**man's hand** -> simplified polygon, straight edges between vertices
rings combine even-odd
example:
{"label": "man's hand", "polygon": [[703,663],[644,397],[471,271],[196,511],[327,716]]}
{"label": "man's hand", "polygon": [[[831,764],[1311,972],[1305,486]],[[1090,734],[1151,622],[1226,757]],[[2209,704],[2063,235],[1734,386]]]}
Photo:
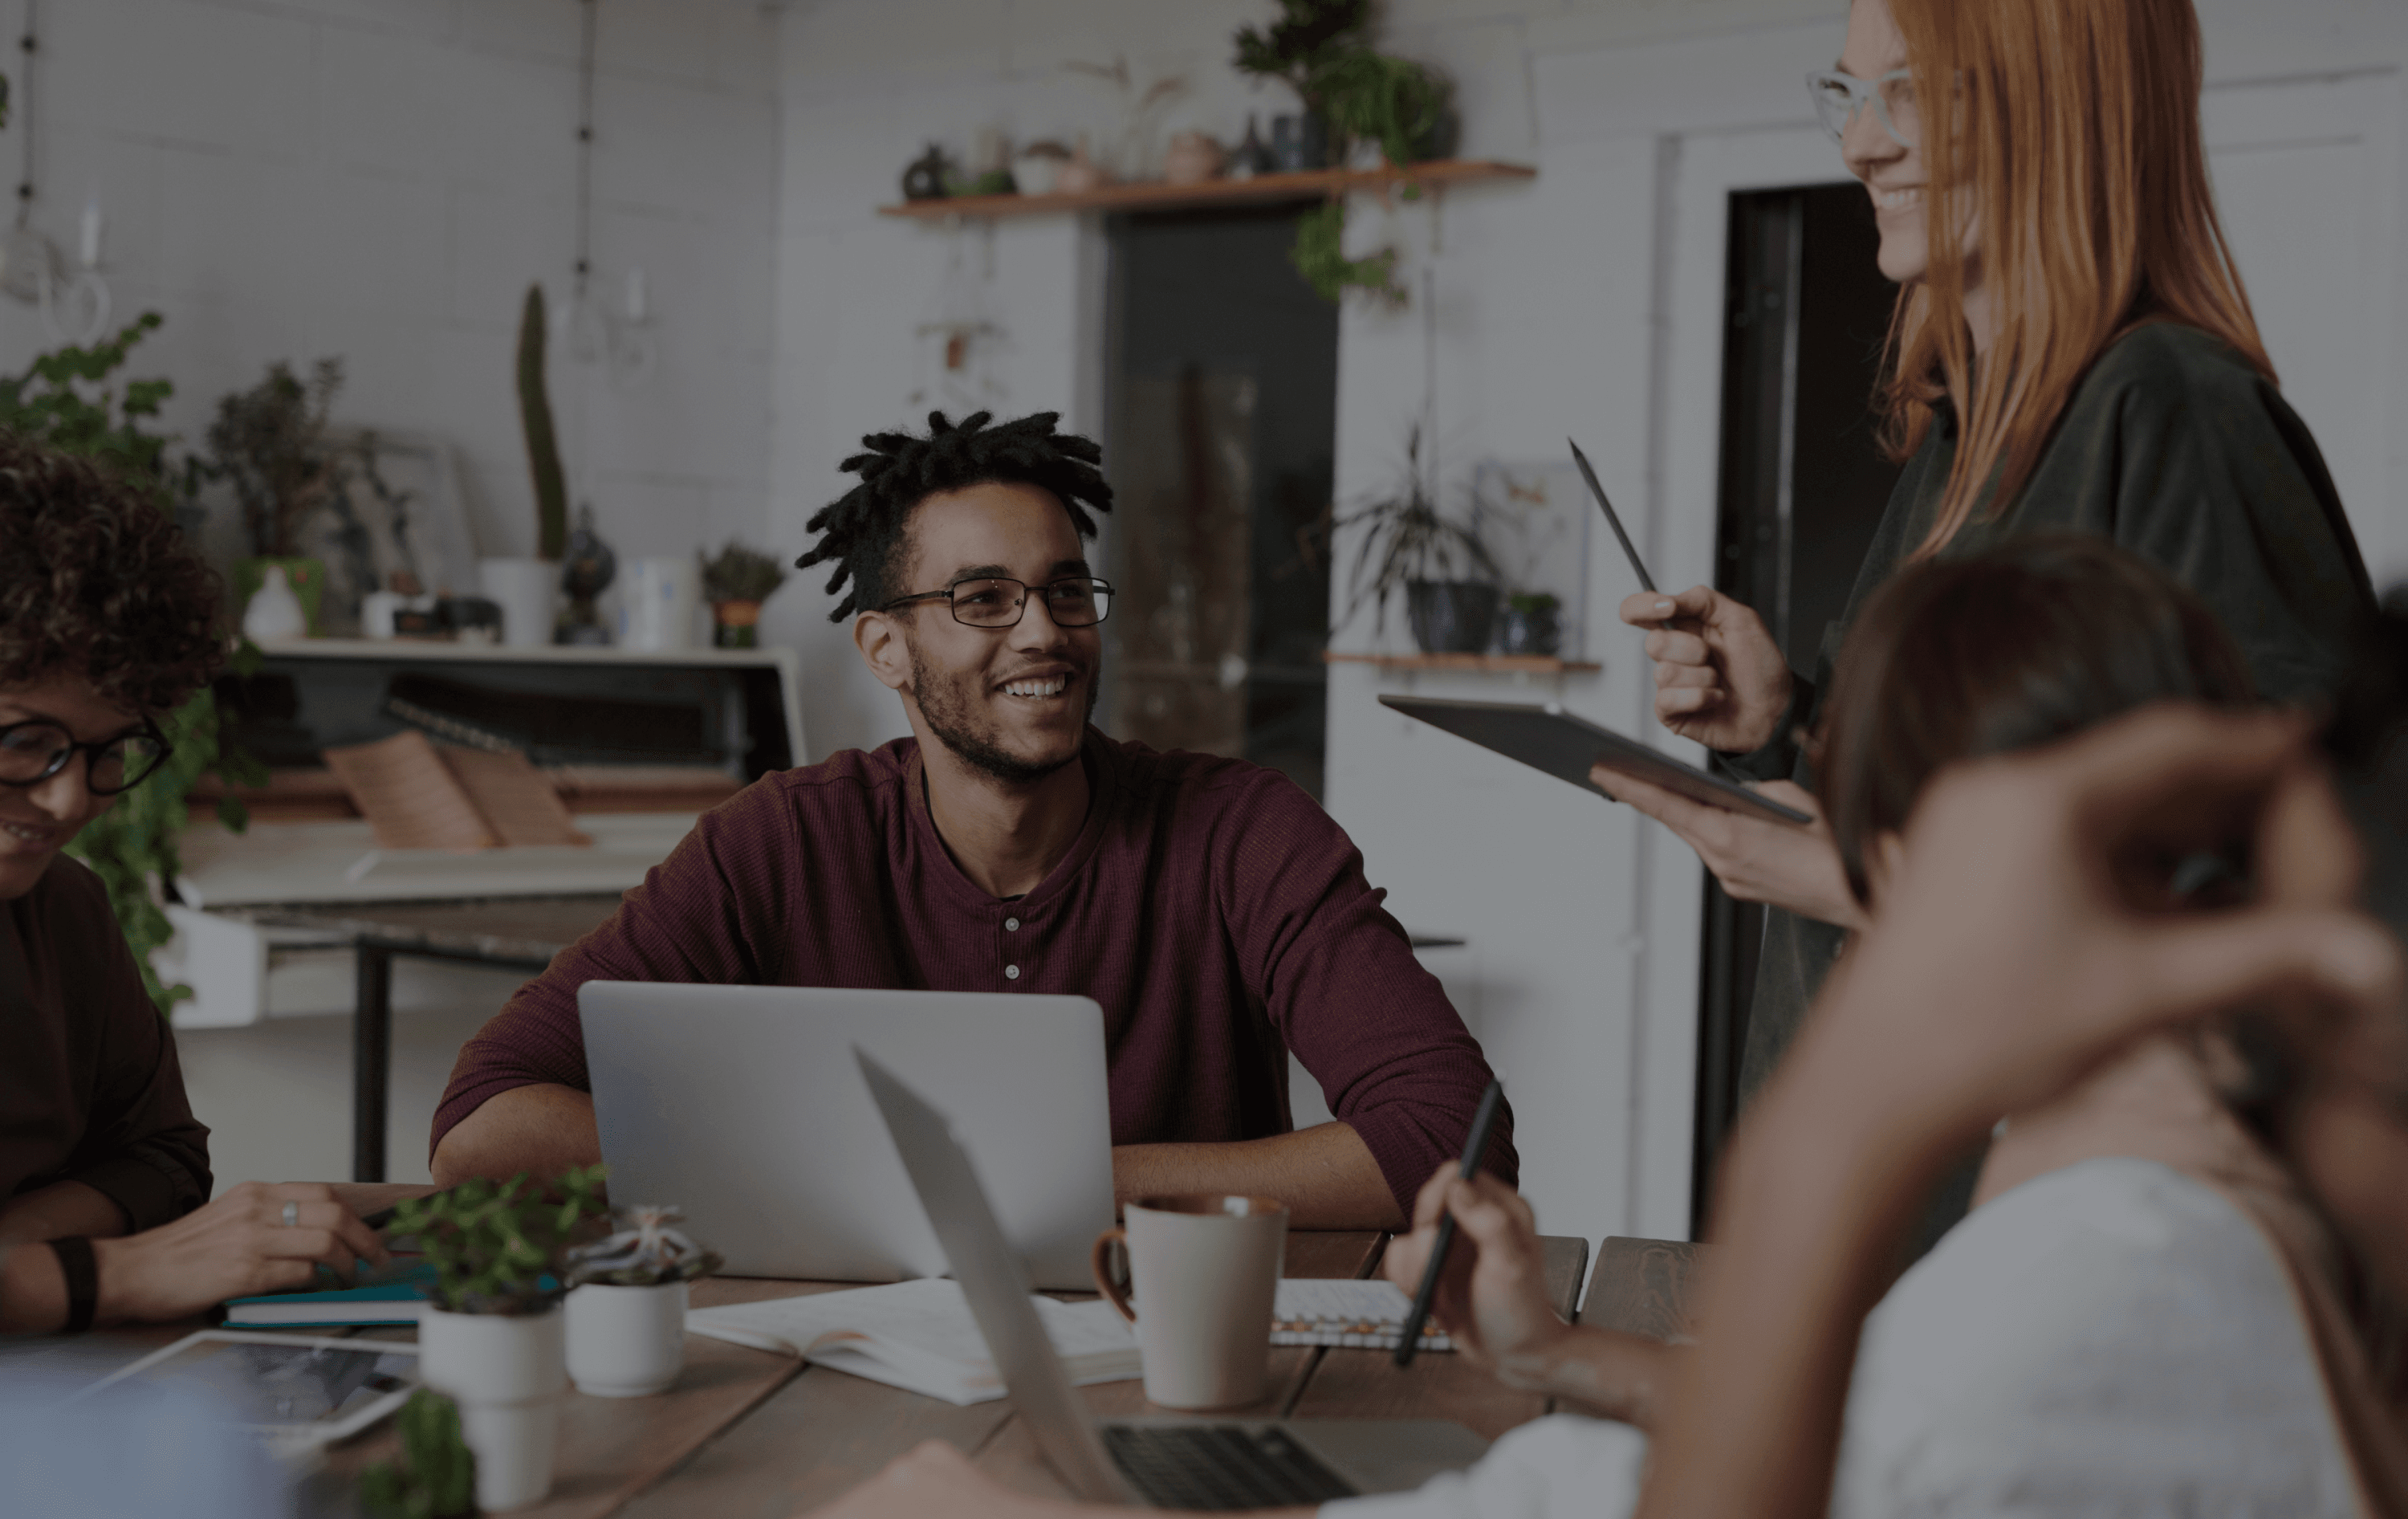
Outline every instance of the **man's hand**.
{"label": "man's hand", "polygon": [[[389,1257],[380,1239],[322,1183],[242,1183],[180,1220],[136,1236],[93,1241],[99,1295],[96,1317],[105,1322],[176,1319],[233,1297],[303,1286],[311,1280],[318,1264],[327,1265],[347,1283],[359,1258],[380,1264]],[[294,1224],[283,1223],[286,1204],[293,1204]]]}
{"label": "man's hand", "polygon": [[1674,595],[1638,593],[1623,600],[1619,614],[1626,623],[1652,628],[1643,647],[1656,665],[1656,714],[1670,731],[1724,752],[1750,752],[1771,740],[1790,701],[1794,680],[1781,651],[1753,609],[1702,584]]}
{"label": "man's hand", "polygon": [[2161,706],[2041,751],[1954,767],[1931,782],[1912,817],[1882,918],[1842,965],[1798,1049],[1820,1054],[1795,1081],[1850,1088],[1855,1100],[1911,1108],[1920,1127],[1942,1142],[1976,1136],[2000,1114],[2045,1102],[2139,1036],[2225,1009],[2302,994],[2348,1005],[2397,998],[2401,968],[2398,947],[2374,923],[2335,907],[2273,900],[2228,911],[2165,913],[2122,888],[2134,861],[2170,861],[2252,838],[2284,789],[2306,773],[2306,724],[2295,715]]}
{"label": "man's hand", "polygon": [[1417,1194],[1412,1230],[1390,1241],[1382,1263],[1383,1275],[1410,1296],[1418,1290],[1442,1218],[1452,1212],[1458,1230],[1433,1302],[1434,1313],[1460,1353],[1513,1387],[1541,1390],[1569,1328],[1546,1299],[1543,1263],[1532,1209],[1516,1192],[1484,1171],[1467,1182],[1452,1163],[1435,1173]]}
{"label": "man's hand", "polygon": [[1731,896],[1740,901],[1768,903],[1801,916],[1852,929],[1862,928],[1870,920],[1851,892],[1829,829],[1813,795],[1787,781],[1762,782],[1753,787],[1769,799],[1810,814],[1812,826],[1796,825],[1702,803],[1668,789],[1600,765],[1593,767],[1589,778],[1599,789],[1663,824],[1692,847]]}

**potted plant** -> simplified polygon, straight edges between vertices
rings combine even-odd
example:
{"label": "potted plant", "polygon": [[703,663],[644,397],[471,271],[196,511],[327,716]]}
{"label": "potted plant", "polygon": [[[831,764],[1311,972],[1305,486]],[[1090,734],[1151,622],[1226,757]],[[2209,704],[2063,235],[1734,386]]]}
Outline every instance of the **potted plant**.
{"label": "potted plant", "polygon": [[398,1461],[373,1465],[361,1473],[360,1504],[371,1519],[452,1519],[475,1514],[475,1458],[465,1443],[458,1408],[452,1399],[422,1387],[407,1400],[396,1419],[401,1449]]}
{"label": "potted plant", "polygon": [[757,625],[762,603],[781,585],[787,574],[777,559],[731,539],[716,557],[698,554],[703,598],[712,607],[715,647],[748,649],[757,646]]}
{"label": "potted plant", "polygon": [[[300,607],[300,633],[315,632],[325,575],[322,560],[300,552],[303,525],[325,502],[333,483],[334,463],[323,442],[330,406],[344,382],[340,360],[318,360],[306,382],[283,361],[273,363],[258,385],[222,397],[205,437],[210,456],[206,472],[231,484],[238,501],[252,553],[234,566],[233,609],[237,620],[246,620],[253,597],[265,588],[280,611],[284,595],[272,582],[279,580]],[[289,615],[275,619],[279,633],[292,625]]]}
{"label": "potted plant", "polygon": [[1417,424],[1408,437],[1406,470],[1398,485],[1334,521],[1333,527],[1363,529],[1350,573],[1350,600],[1339,625],[1348,623],[1367,602],[1377,603],[1375,628],[1383,632],[1386,599],[1400,589],[1405,594],[1409,626],[1424,652],[1480,652],[1487,650],[1498,599],[1498,572],[1485,547],[1469,528],[1440,512],[1421,466],[1421,429]]}
{"label": "potted plant", "polygon": [[[1344,58],[1369,50],[1365,39],[1372,19],[1369,0],[1279,0],[1280,19],[1268,27],[1243,26],[1236,33],[1233,64],[1243,75],[1283,81],[1295,91],[1305,112],[1297,132],[1301,140],[1326,143],[1326,100],[1329,71]],[[1325,167],[1324,162],[1298,162],[1297,168]]]}
{"label": "potted plant", "polygon": [[458,1404],[464,1440],[476,1459],[476,1501],[481,1510],[506,1510],[538,1501],[551,1490],[559,1406],[566,1383],[563,1314],[565,1257],[581,1221],[606,1211],[600,1190],[605,1169],[599,1165],[567,1172],[550,1187],[537,1186],[524,1172],[505,1184],[480,1180],[397,1205],[392,1229],[413,1238],[437,1276],[418,1332],[425,1384]]}
{"label": "potted plant", "polygon": [[546,378],[548,326],[542,286],[531,283],[523,302],[516,351],[516,386],[537,511],[537,550],[534,558],[489,557],[479,562],[482,595],[502,609],[503,642],[513,647],[537,647],[553,641],[560,566],[568,534],[565,475],[558,452]]}
{"label": "potted plant", "polygon": [[1515,592],[1506,596],[1503,619],[1498,633],[1498,650],[1505,654],[1552,656],[1557,654],[1561,647],[1560,599],[1552,593]]}
{"label": "potted plant", "polygon": [[569,1253],[571,1290],[566,1303],[566,1364],[570,1377],[580,1392],[601,1397],[642,1397],[664,1391],[674,1383],[682,1366],[684,1327],[691,1282],[717,1270],[724,1259],[669,1225],[684,1216],[676,1207],[638,1206],[619,1211],[621,1231]]}
{"label": "potted plant", "polygon": [[[163,984],[150,959],[174,935],[160,901],[180,869],[179,840],[188,822],[187,795],[202,776],[214,772],[227,782],[217,811],[229,830],[241,832],[248,815],[234,788],[266,783],[265,769],[238,751],[221,747],[215,693],[206,687],[160,722],[173,752],[159,771],[87,825],[68,848],[99,874],[149,992],[164,1016],[176,1000],[193,996],[190,986]],[[134,345],[163,323],[157,313],[145,313],[105,341],[87,347],[68,346],[36,357],[22,374],[0,378],[0,426],[63,452],[98,459],[149,489],[164,513],[190,501],[206,467],[189,453],[172,465],[166,452],[175,437],[148,430],[174,388],[165,379],[130,380],[118,388],[109,383]],[[256,661],[256,651],[245,645],[234,662],[237,674]]]}

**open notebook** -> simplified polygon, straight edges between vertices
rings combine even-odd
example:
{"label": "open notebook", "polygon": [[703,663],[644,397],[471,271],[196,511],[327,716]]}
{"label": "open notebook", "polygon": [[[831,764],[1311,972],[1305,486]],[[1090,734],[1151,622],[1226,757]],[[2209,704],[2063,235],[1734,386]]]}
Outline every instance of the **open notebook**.
{"label": "open notebook", "polygon": [[[1309,1345],[1381,1350],[1395,1350],[1412,1306],[1406,1293],[1384,1280],[1286,1279],[1278,1283],[1270,1342],[1282,1345]],[[1452,1351],[1452,1342],[1434,1322],[1426,1322],[1418,1346],[1421,1352]]]}
{"label": "open notebook", "polygon": [[371,828],[380,849],[473,851],[501,846],[552,845],[590,846],[594,840],[575,826],[552,781],[522,753],[434,745],[414,728],[373,743],[328,748],[322,757]]}
{"label": "open notebook", "polygon": [[[809,1362],[964,1405],[1003,1397],[1007,1391],[958,1283],[949,1279],[925,1279],[893,1284],[690,1311],[687,1330],[731,1342],[799,1355]],[[1033,1298],[1045,1329],[1074,1384],[1133,1379],[1141,1373],[1135,1336],[1107,1301],[1068,1304],[1039,1297]]]}

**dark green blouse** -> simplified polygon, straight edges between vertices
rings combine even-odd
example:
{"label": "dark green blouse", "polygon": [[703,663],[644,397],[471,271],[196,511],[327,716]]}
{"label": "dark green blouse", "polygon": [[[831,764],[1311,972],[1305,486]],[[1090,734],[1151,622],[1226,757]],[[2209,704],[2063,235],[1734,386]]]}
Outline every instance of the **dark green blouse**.
{"label": "dark green blouse", "polygon": [[[2028,481],[2008,510],[1988,518],[1980,508],[1942,553],[1965,556],[2020,533],[2071,529],[2098,534],[2162,566],[2206,600],[2241,646],[2261,695],[2286,702],[2325,694],[2339,682],[2354,624],[2374,608],[2369,580],[2335,490],[2311,435],[2276,389],[2228,346],[2198,328],[2153,322],[2110,345],[2079,385]],[[1841,621],[1826,628],[1813,682],[1800,681],[1776,740],[1739,763],[1753,775],[1814,784],[1792,735],[1818,723],[1835,653],[1862,604],[1926,537],[1938,510],[1956,449],[1955,417],[1944,406],[1896,486]],[[1845,939],[1841,928],[1770,910],[1741,1068],[1742,1101],[1762,1084],[1785,1049]]]}

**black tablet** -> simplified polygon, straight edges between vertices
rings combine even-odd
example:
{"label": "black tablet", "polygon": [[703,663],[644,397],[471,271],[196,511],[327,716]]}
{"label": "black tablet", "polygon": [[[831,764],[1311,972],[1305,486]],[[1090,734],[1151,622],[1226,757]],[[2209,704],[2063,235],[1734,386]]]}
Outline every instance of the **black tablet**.
{"label": "black tablet", "polygon": [[1797,824],[1812,824],[1811,816],[1773,801],[1749,788],[1724,780],[1634,740],[1596,725],[1553,703],[1538,706],[1383,695],[1382,704],[1585,789],[1594,790],[1588,775],[1593,765],[1603,765],[1708,805]]}

